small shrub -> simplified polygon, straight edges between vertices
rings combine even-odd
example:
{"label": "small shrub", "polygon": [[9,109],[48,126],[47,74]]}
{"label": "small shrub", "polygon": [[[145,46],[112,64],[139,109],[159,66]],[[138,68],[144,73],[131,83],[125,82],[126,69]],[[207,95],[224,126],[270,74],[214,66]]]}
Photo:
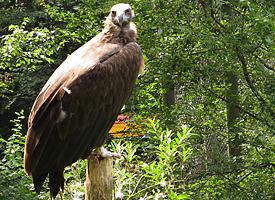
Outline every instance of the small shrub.
{"label": "small shrub", "polygon": [[191,133],[191,130],[184,126],[182,126],[180,131],[175,132],[161,128],[159,120],[149,120],[147,127],[148,132],[145,138],[140,138],[131,140],[119,141],[112,141],[112,150],[120,152],[123,156],[122,158],[115,160],[115,168],[114,173],[117,196],[123,196],[127,199],[188,199],[189,196],[184,189],[183,185],[187,176],[186,169],[188,159],[192,157],[192,149],[187,140],[195,135]]}
{"label": "small shrub", "polygon": [[11,200],[18,199],[22,200],[37,199],[46,199],[45,195],[42,193],[38,197],[34,192],[34,187],[33,189],[31,178],[27,176],[24,171],[23,164],[23,158],[25,137],[22,133],[22,121],[25,117],[24,116],[24,112],[22,109],[20,112],[16,112],[17,118],[10,121],[13,123],[12,134],[7,141],[0,137],[0,143],[2,147],[6,147],[3,153],[4,156],[0,164],[0,177],[1,175],[0,184],[0,199]]}

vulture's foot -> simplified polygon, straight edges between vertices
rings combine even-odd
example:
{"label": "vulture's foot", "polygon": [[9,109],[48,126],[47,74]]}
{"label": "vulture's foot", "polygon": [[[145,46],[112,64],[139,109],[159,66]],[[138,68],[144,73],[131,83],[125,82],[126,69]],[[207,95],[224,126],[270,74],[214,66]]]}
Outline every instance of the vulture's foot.
{"label": "vulture's foot", "polygon": [[107,149],[102,146],[98,148],[97,147],[96,152],[97,154],[104,158],[110,158],[108,157],[117,158],[121,158],[121,154],[116,152],[111,152],[107,150]]}

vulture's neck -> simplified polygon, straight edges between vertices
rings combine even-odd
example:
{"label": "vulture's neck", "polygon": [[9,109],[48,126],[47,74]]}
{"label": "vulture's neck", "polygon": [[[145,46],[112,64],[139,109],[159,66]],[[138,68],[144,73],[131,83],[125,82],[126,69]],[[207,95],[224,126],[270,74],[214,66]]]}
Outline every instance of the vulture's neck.
{"label": "vulture's neck", "polygon": [[103,34],[101,39],[103,42],[118,43],[126,44],[130,42],[136,42],[137,34],[136,28],[134,24],[132,22],[127,25],[123,27],[120,27],[114,24],[107,18],[105,22],[105,27],[102,33]]}

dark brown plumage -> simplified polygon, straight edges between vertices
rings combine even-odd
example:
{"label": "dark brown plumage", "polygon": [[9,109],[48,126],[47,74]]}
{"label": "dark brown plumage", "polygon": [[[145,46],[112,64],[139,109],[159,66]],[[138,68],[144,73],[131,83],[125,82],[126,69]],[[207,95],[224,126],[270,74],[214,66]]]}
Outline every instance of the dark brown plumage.
{"label": "dark brown plumage", "polygon": [[29,117],[28,126],[28,131],[25,145],[24,164],[26,173],[32,176],[34,185],[38,193],[49,173],[49,184],[51,197],[55,198],[59,190],[64,188],[64,181],[63,174],[64,168],[81,158],[85,158],[94,148],[101,146],[106,138],[108,132],[115,120],[122,107],[130,95],[139,72],[143,67],[143,62],[141,50],[139,46],[136,42],[136,30],[134,24],[130,22],[134,14],[128,4],[118,4],[113,7],[110,14],[105,21],[105,27],[103,31],[87,43],[70,55],[52,75],[39,94],[35,101]]}

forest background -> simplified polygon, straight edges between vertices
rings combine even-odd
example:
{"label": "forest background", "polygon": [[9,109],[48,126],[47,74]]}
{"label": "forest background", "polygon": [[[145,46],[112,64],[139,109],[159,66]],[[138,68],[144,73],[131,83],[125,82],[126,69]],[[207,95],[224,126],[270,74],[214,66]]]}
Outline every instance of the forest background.
{"label": "forest background", "polygon": [[[275,164],[275,48],[275,6],[273,0],[240,0],[236,1],[218,0],[151,0],[128,0],[136,14],[135,20],[138,30],[138,41],[142,48],[146,66],[145,73],[139,76],[134,92],[122,113],[132,115],[131,120],[142,125],[143,137],[114,139],[108,143],[109,148],[122,153],[123,157],[115,161],[114,166],[115,196],[131,199],[273,199],[275,188],[274,168]],[[51,74],[67,56],[102,30],[104,18],[108,15],[109,9],[116,3],[126,1],[58,0],[0,0],[0,171],[0,199],[48,199],[48,188],[44,189],[39,196],[35,194],[30,178],[24,174],[22,161],[28,114],[36,96]],[[65,199],[83,199],[86,161],[79,161],[66,169]]]}

